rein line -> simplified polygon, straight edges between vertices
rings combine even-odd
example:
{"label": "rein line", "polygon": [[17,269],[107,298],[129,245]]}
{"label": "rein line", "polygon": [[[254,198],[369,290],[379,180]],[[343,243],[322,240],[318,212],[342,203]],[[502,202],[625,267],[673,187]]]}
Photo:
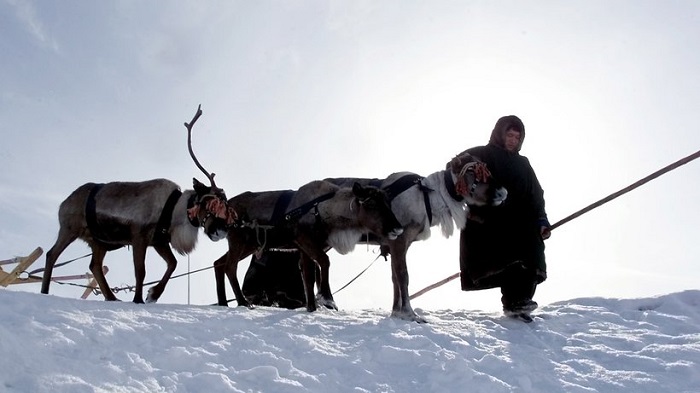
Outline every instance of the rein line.
{"label": "rein line", "polygon": [[333,295],[334,295],[346,288],[369,269],[382,255],[380,254],[364,269],[353,278],[347,283],[343,286],[334,292],[333,291]]}

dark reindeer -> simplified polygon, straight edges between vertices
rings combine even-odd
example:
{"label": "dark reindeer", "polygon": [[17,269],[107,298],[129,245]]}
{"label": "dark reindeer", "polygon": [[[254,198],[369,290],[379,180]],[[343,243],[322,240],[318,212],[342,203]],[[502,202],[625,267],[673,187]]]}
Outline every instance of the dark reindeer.
{"label": "dark reindeer", "polygon": [[[237,276],[238,262],[254,252],[272,248],[299,248],[301,257],[300,262],[308,311],[315,311],[318,303],[328,308],[336,309],[328,281],[330,261],[326,253],[332,247],[341,255],[352,251],[363,235],[369,233],[381,239],[395,239],[403,230],[393,214],[385,193],[374,187],[355,184],[350,187],[340,187],[326,181],[314,181],[303,186],[296,191],[245,192],[228,200],[228,205],[238,213],[238,219],[233,226],[220,226],[220,230],[226,230],[229,247],[228,251],[214,263],[215,269],[218,305],[227,305],[224,274],[228,277],[239,306],[251,306],[241,290]],[[319,294],[314,298],[314,282],[316,262],[320,271]]]}
{"label": "dark reindeer", "polygon": [[[60,227],[57,240],[47,253],[41,292],[48,295],[54,263],[69,244],[79,238],[87,243],[92,251],[90,268],[106,301],[118,300],[110,288],[103,273],[103,260],[107,252],[128,245],[132,246],[135,271],[135,303],[143,303],[143,287],[145,276],[145,258],[147,247],[152,246],[167,263],[167,269],[159,283],[148,291],[147,302],[156,302],[161,295],[178,263],[169,245],[182,255],[190,253],[196,246],[199,227],[207,227],[218,220],[231,222],[234,218],[231,210],[226,208],[226,197],[223,191],[216,186],[213,173],[209,174],[199,163],[191,147],[191,129],[202,113],[200,107],[190,123],[185,123],[188,133],[188,147],[191,157],[212,183],[209,187],[193,178],[193,189],[181,192],[177,184],[165,179],[157,179],[140,182],[112,182],[104,184],[87,183],[79,187],[61,203],[58,214]],[[215,241],[220,239],[210,236]]]}
{"label": "dark reindeer", "polygon": [[492,179],[485,165],[473,157],[464,157],[461,162],[453,161],[449,169],[436,172],[424,178],[409,172],[394,173],[384,180],[351,178],[325,179],[341,186],[349,183],[376,184],[389,194],[392,210],[404,229],[403,233],[395,239],[373,239],[376,243],[388,248],[391,259],[393,294],[392,317],[424,323],[425,319],[417,315],[411,306],[408,292],[409,278],[406,261],[407,250],[413,242],[428,239],[431,234],[431,227],[439,225],[445,238],[453,235],[455,224],[460,231],[465,227],[470,206],[499,205],[506,197],[508,192]]}

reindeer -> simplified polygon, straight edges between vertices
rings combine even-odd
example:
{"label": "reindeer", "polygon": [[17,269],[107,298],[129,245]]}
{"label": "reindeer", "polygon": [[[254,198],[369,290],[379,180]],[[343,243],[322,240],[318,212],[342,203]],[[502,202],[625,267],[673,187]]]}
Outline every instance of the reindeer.
{"label": "reindeer", "polygon": [[[331,247],[342,255],[352,251],[365,232],[384,240],[395,239],[403,230],[393,214],[384,192],[374,187],[355,184],[351,187],[340,187],[325,181],[314,181],[299,188],[296,192],[290,191],[246,192],[229,199],[228,205],[238,213],[238,219],[233,226],[219,226],[218,230],[226,231],[229,247],[228,252],[214,262],[218,303],[223,306],[227,305],[224,276],[227,276],[235,294],[238,305],[251,307],[241,290],[237,276],[238,262],[255,252],[271,248],[297,248],[301,251],[300,263],[304,285],[307,311],[311,312],[317,310],[317,302],[328,308],[337,309],[328,282],[330,261],[326,253]],[[314,282],[315,268],[314,262],[318,265],[320,272],[319,295],[314,299]]]}
{"label": "reindeer", "polygon": [[[216,186],[213,173],[209,174],[200,164],[191,147],[191,128],[202,114],[200,106],[192,121],[184,124],[188,131],[188,149],[194,162],[210,181],[210,187],[193,178],[193,189],[182,192],[176,183],[166,179],[157,179],[140,182],[112,182],[104,184],[87,183],[79,187],[61,203],[58,214],[60,227],[56,242],[47,253],[41,292],[48,295],[54,263],[69,244],[79,238],[87,243],[92,251],[90,268],[106,301],[118,300],[108,285],[102,267],[106,252],[128,245],[132,246],[136,281],[133,302],[143,303],[143,285],[145,277],[145,258],[147,247],[151,245],[167,263],[167,269],[159,283],[148,291],[146,302],[156,302],[163,292],[177,264],[170,245],[181,255],[189,254],[196,246],[199,226],[206,228],[218,220],[233,221],[235,213],[225,207],[226,197],[224,191]],[[220,240],[214,236],[208,236],[214,241]]]}
{"label": "reindeer", "polygon": [[454,160],[448,164],[448,169],[436,172],[424,178],[416,174],[408,172],[395,173],[382,180],[374,179],[341,178],[324,180],[343,186],[349,183],[374,184],[385,190],[391,199],[391,208],[397,218],[402,225],[403,233],[395,239],[370,239],[382,246],[385,256],[387,246],[391,259],[393,294],[392,317],[424,323],[425,319],[417,315],[411,306],[408,291],[409,277],[406,261],[407,250],[413,242],[428,239],[431,234],[431,227],[439,225],[444,237],[448,238],[453,234],[455,223],[459,231],[465,227],[470,206],[498,205],[504,201],[508,192],[498,185],[490,175],[485,164],[474,157],[465,156],[460,160]]}

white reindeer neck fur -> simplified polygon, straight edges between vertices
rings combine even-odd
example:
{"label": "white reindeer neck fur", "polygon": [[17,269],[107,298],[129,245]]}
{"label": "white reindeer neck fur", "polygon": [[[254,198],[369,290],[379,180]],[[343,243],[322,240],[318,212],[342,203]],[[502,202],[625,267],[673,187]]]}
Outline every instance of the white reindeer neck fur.
{"label": "white reindeer neck fur", "polygon": [[328,245],[341,255],[347,254],[353,251],[355,247],[360,240],[363,233],[362,231],[354,229],[343,229],[341,230],[332,230],[329,235],[327,241]]}
{"label": "white reindeer neck fur", "polygon": [[173,211],[170,232],[170,239],[172,248],[181,255],[187,255],[195,249],[197,242],[199,228],[190,224],[187,215],[187,203],[189,199],[195,192],[192,190],[185,190],[175,206]]}
{"label": "white reindeer neck fur", "polygon": [[439,171],[430,175],[423,180],[424,185],[435,191],[431,196],[430,200],[433,216],[432,226],[440,225],[442,233],[446,239],[453,235],[455,223],[458,230],[462,230],[466,225],[466,221],[469,207],[465,203],[457,201],[452,198],[447,190],[444,179],[444,171]]}
{"label": "white reindeer neck fur", "polygon": [[[344,255],[354,250],[355,246],[360,240],[365,230],[357,219],[357,199],[350,188],[339,188],[333,198],[318,205],[319,214],[321,219],[330,229],[327,241],[328,245],[341,255]],[[310,218],[316,220],[312,215],[306,215]]]}

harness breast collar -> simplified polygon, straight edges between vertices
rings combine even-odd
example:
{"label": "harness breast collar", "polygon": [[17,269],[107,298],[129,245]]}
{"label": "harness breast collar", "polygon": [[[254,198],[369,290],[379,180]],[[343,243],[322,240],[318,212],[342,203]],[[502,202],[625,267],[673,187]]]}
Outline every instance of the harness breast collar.
{"label": "harness breast collar", "polygon": [[153,238],[153,243],[156,244],[162,243],[164,244],[170,241],[169,231],[172,221],[172,216],[175,206],[182,195],[182,192],[178,189],[174,189],[171,193],[166,202],[159,218]]}
{"label": "harness breast collar", "polygon": [[444,180],[446,188],[450,196],[456,201],[460,202],[464,200],[464,198],[456,192],[456,190],[454,182],[451,175],[450,170],[444,170]]}

